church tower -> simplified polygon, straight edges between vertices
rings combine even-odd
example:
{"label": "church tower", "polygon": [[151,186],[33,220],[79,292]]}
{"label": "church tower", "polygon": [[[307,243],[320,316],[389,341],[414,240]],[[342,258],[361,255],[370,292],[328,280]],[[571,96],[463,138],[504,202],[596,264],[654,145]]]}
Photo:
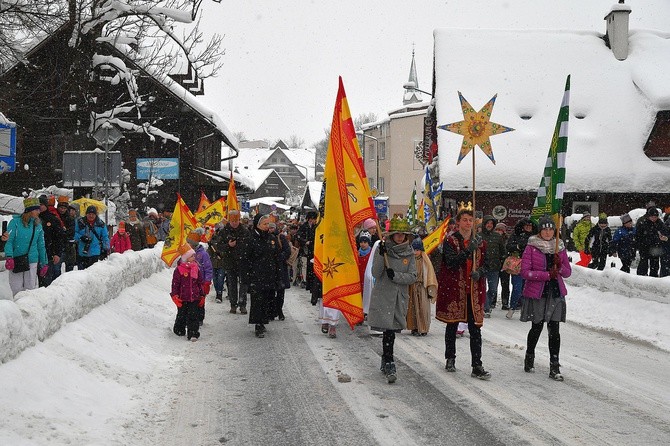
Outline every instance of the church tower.
{"label": "church tower", "polygon": [[[411,89],[405,89],[403,97],[403,105],[406,105],[420,102],[422,101],[421,94],[419,91]],[[408,84],[412,83],[415,88],[419,88],[418,80],[416,70],[415,62],[414,49],[412,51],[412,57],[410,70],[409,75]]]}

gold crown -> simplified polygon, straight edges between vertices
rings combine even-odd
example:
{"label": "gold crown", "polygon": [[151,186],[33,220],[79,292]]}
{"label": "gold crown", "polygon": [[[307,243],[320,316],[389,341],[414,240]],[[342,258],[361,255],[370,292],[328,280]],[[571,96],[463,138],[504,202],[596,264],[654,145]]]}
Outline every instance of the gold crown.
{"label": "gold crown", "polygon": [[458,205],[458,207],[457,212],[461,212],[460,211],[465,209],[466,210],[473,211],[473,209],[472,202],[468,201],[466,206],[465,202],[461,201]]}

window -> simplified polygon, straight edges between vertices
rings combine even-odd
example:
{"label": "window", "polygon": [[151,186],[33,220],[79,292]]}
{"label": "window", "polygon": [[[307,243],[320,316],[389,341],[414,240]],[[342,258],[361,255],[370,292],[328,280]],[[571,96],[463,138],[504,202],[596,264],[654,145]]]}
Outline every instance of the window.
{"label": "window", "polygon": [[379,142],[379,150],[378,148],[379,154],[379,159],[385,159],[385,142]]}
{"label": "window", "polygon": [[277,161],[277,157],[273,157],[271,161],[273,162],[271,163],[277,163],[278,159]]}
{"label": "window", "polygon": [[382,193],[385,191],[384,181],[384,177],[379,177],[378,180],[378,190],[381,194]]}
{"label": "window", "polygon": [[374,177],[368,177],[369,187],[371,189],[373,189],[375,186],[375,181]]}

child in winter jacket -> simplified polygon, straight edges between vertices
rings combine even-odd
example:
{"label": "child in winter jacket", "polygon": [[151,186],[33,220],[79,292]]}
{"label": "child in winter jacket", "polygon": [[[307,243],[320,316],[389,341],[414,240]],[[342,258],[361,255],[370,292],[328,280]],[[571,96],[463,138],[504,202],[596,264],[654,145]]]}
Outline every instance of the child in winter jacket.
{"label": "child in winter jacket", "polygon": [[199,266],[195,258],[195,252],[190,245],[186,244],[178,249],[181,254],[181,261],[176,268],[173,274],[171,293],[171,297],[177,308],[177,313],[173,330],[178,336],[182,336],[186,335],[189,340],[196,341],[200,337],[199,328],[199,319],[200,309],[204,306],[205,300],[202,275],[199,270]]}
{"label": "child in winter jacket", "polygon": [[122,253],[128,250],[132,250],[132,246],[129,234],[125,230],[125,222],[120,220],[117,232],[115,233],[110,242],[111,252]]}

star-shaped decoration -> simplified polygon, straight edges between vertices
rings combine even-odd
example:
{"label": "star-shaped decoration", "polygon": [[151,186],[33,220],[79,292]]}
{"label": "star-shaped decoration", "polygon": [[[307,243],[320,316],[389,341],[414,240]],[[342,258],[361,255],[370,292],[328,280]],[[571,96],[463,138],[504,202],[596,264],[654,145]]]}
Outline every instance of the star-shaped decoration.
{"label": "star-shaped decoration", "polygon": [[334,277],[334,273],[338,273],[337,268],[338,267],[345,264],[343,263],[337,263],[336,264],[335,259],[330,259],[329,257],[325,265],[323,265],[323,273],[328,275],[332,278]]}
{"label": "star-shaped decoration", "polygon": [[459,91],[458,93],[464,118],[464,120],[457,122],[440,126],[438,128],[462,135],[464,136],[457,164],[458,164],[477,144],[495,165],[495,162],[490,141],[490,136],[515,130],[490,121],[492,111],[497,95],[496,93],[480,111],[477,113]]}

